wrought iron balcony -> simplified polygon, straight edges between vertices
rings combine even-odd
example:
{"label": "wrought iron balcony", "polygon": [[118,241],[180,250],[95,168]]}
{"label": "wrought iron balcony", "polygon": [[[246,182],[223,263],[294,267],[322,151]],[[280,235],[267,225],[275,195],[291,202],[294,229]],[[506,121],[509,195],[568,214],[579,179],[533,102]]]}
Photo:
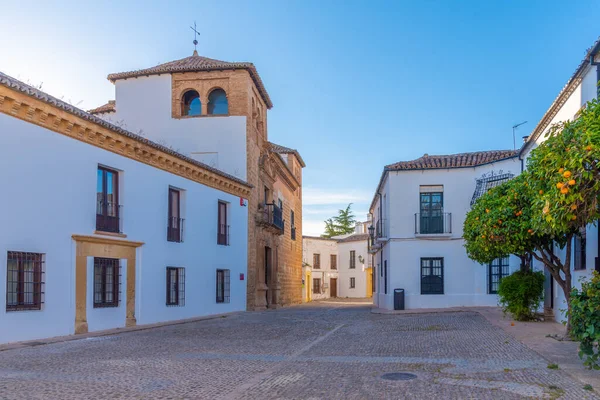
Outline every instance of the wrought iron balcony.
{"label": "wrought iron balcony", "polygon": [[96,226],[96,230],[106,232],[117,233],[121,233],[120,224],[120,218],[122,206],[115,203],[99,200],[97,202]]}
{"label": "wrought iron balcony", "polygon": [[452,213],[434,212],[431,213],[415,213],[415,234],[422,235],[447,235],[452,233]]}
{"label": "wrought iron balcony", "polygon": [[276,205],[272,203],[264,204],[264,203],[259,206],[259,210],[257,218],[258,219],[258,223],[264,226],[271,231],[280,235],[284,233],[285,223],[283,219],[283,213],[281,209]]}
{"label": "wrought iron balcony", "polygon": [[217,244],[220,245],[228,246],[230,245],[229,238],[229,233],[230,227],[229,225],[219,224],[218,228],[217,237]]}
{"label": "wrought iron balcony", "polygon": [[376,238],[387,238],[388,236],[387,230],[386,221],[382,219],[381,219],[377,221],[376,226]]}
{"label": "wrought iron balcony", "polygon": [[169,217],[168,219],[167,240],[171,242],[183,242],[183,237],[184,219],[176,217]]}

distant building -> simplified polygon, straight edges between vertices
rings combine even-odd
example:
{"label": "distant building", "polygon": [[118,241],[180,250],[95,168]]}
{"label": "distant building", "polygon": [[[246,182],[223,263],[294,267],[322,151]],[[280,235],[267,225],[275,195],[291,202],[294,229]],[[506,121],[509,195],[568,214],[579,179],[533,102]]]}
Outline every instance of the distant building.
{"label": "distant building", "polygon": [[331,297],[358,298],[372,297],[373,292],[372,281],[372,271],[368,249],[368,233],[366,233],[366,223],[358,223],[354,233],[330,238],[303,236],[303,277],[304,285],[303,302],[329,298]]}

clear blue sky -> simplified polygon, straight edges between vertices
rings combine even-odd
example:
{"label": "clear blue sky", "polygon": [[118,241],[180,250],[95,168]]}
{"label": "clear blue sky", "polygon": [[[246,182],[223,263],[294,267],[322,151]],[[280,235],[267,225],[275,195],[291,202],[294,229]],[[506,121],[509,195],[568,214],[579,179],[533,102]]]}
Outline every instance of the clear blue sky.
{"label": "clear blue sky", "polygon": [[193,35],[189,27],[195,19],[202,34],[198,49],[201,55],[228,61],[252,61],[256,66],[275,105],[268,115],[269,140],[298,149],[308,165],[304,172],[305,234],[320,234],[322,220],[352,201],[359,218],[363,220],[384,164],[416,158],[424,153],[441,154],[512,147],[512,124],[528,120],[517,136],[530,133],[600,33],[597,21],[600,5],[596,0],[560,1],[344,1],[340,0],[140,1],[87,2],[73,1],[38,1],[25,5],[16,1],[0,0],[0,70],[23,80],[43,84],[43,90],[88,109],[114,98],[114,87],[105,79],[108,73],[148,67],[191,55]]}

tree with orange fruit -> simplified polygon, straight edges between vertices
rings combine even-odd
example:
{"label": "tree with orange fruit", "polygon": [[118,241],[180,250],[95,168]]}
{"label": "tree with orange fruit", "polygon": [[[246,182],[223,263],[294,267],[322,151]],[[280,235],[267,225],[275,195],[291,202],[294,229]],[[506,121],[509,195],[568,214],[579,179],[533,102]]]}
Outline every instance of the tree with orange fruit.
{"label": "tree with orange fruit", "polygon": [[574,120],[553,125],[547,134],[544,142],[531,152],[527,168],[531,176],[530,185],[538,195],[532,198],[532,223],[535,234],[551,236],[564,251],[562,259],[551,252],[542,252],[535,256],[546,265],[559,286],[563,289],[569,310],[572,285],[571,267],[573,238],[589,224],[596,223],[600,216],[598,200],[600,196],[600,104],[596,99],[587,103],[585,107]]}

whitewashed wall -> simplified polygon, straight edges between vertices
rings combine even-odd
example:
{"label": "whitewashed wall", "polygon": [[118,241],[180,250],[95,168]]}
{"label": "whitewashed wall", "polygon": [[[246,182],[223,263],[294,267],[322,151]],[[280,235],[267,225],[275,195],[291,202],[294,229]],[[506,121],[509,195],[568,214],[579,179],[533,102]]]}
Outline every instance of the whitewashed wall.
{"label": "whitewashed wall", "polygon": [[138,133],[155,142],[169,146],[181,153],[241,179],[246,179],[246,116],[205,116],[176,119],[172,118],[172,105],[171,74],[164,75],[136,78],[116,81],[116,112],[101,115],[104,119],[117,124],[134,133]]}
{"label": "whitewashed wall", "polygon": [[[548,127],[536,140],[535,144],[528,148],[523,157],[525,160],[530,156],[531,150],[535,148],[546,139],[545,135],[553,124],[564,121],[573,119],[576,113],[589,101],[596,98],[597,90],[597,76],[595,67],[587,69],[582,81],[572,93],[554,117]],[[572,270],[572,282],[574,287],[581,288],[581,279],[587,279],[591,278],[595,263],[595,259],[598,255],[598,228],[590,224],[586,229],[586,262],[587,268],[584,270]],[[566,321],[565,311],[567,307],[563,291],[558,284],[554,282],[553,298],[554,308],[554,314],[557,321]],[[543,264],[534,259],[534,267],[538,270],[544,270]],[[564,249],[555,248],[555,252],[564,260]]]}
{"label": "whitewashed wall", "polygon": [[[338,242],[339,262],[339,296],[351,298],[367,298],[367,277],[365,269],[368,267],[368,241],[364,241]],[[356,251],[356,268],[353,269],[349,268],[350,264],[350,251]],[[350,277],[355,278],[355,288],[350,288]],[[365,260],[362,264],[359,260],[359,255]]]}
{"label": "whitewashed wall", "polygon": [[[312,300],[316,300],[330,298],[331,294],[331,278],[338,278],[337,285],[337,293],[340,297],[338,272],[340,264],[337,246],[337,242],[333,240],[316,238],[303,237],[303,262],[311,266],[310,269],[311,272],[310,283],[312,289],[312,278],[320,278],[323,283],[327,283],[327,288],[323,287],[322,294],[311,293]],[[332,270],[331,267],[330,257],[332,254],[337,255],[338,270]],[[320,254],[320,269],[315,269],[313,263],[313,254]],[[303,268],[304,278],[306,283],[306,272]]]}
{"label": "whitewashed wall", "polygon": [[[520,174],[520,161],[516,158],[507,160],[473,168],[466,168],[435,170],[390,172],[381,192],[385,195],[388,205],[384,205],[383,219],[387,222],[388,241],[383,250],[383,261],[387,260],[388,270],[388,293],[384,293],[383,263],[380,254],[376,255],[377,277],[377,292],[376,301],[380,308],[393,308],[393,288],[405,288],[406,308],[436,308],[440,307],[497,305],[497,295],[487,294],[487,266],[483,266],[469,260],[466,254],[462,237],[463,225],[476,185],[476,179],[491,171]],[[420,212],[420,198],[419,189],[420,185],[443,185],[443,204],[445,213],[452,213],[452,234],[444,237],[418,237],[415,233],[415,214]],[[444,257],[444,295],[421,295],[420,287],[421,257]],[[519,269],[519,259],[511,256],[510,266],[512,271]],[[376,204],[374,219],[378,219],[378,213]]]}
{"label": "whitewashed wall", "polygon": [[[137,254],[136,315],[138,324],[142,324],[245,310],[246,282],[239,279],[239,274],[247,272],[247,208],[240,206],[239,198],[214,189],[5,115],[0,113],[0,179],[5,190],[0,198],[0,314],[0,343],[73,334],[75,321],[74,272],[75,245],[70,235],[77,234],[91,235],[95,230],[96,184],[97,165],[101,164],[123,171],[120,201],[123,206],[123,228],[128,240],[145,242]],[[45,303],[41,311],[6,312],[7,250],[45,253]],[[173,243],[166,240],[168,189],[170,185],[186,190],[185,243]],[[184,307],[166,307],[165,302],[166,266],[186,267],[186,298]],[[229,201],[230,246],[217,246],[217,200]],[[216,268],[231,269],[231,303],[216,304]],[[106,324],[99,313],[88,313],[89,330],[119,326],[116,322]]]}

